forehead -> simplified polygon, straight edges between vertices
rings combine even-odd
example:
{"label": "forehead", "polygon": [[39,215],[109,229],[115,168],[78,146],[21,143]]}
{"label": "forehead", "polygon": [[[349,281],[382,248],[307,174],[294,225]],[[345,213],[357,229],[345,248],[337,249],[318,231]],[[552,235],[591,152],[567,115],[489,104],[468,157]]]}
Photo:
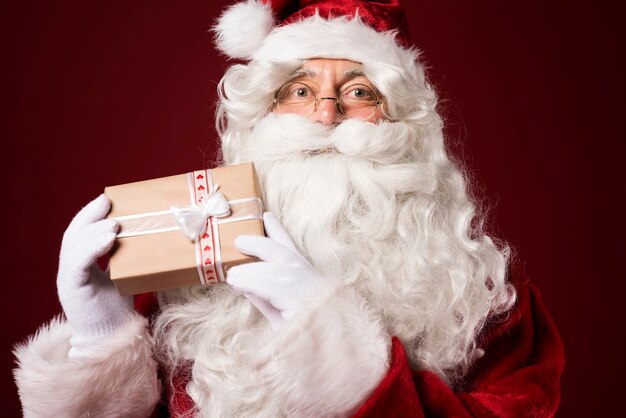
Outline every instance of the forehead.
{"label": "forehead", "polygon": [[292,79],[305,77],[309,79],[339,81],[345,79],[349,79],[362,76],[364,77],[363,67],[360,63],[348,60],[338,59],[315,58],[306,61],[293,75]]}
{"label": "forehead", "polygon": [[305,68],[313,70],[322,71],[324,70],[329,71],[344,71],[348,69],[358,69],[362,70],[363,68],[361,63],[349,60],[341,59],[314,58],[309,60],[305,61],[301,68]]}

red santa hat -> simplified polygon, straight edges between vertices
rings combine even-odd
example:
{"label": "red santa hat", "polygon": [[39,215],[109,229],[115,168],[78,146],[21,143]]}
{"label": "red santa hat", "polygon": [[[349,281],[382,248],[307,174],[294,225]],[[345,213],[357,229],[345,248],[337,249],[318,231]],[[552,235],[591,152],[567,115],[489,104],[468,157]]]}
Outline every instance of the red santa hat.
{"label": "red santa hat", "polygon": [[400,0],[382,0],[378,1],[352,0],[248,0],[231,5],[219,19],[215,27],[217,47],[229,57],[244,60],[263,60],[281,62],[300,59],[321,58],[340,58],[368,64],[378,63],[408,69],[413,66],[416,54],[409,46],[406,21]]}

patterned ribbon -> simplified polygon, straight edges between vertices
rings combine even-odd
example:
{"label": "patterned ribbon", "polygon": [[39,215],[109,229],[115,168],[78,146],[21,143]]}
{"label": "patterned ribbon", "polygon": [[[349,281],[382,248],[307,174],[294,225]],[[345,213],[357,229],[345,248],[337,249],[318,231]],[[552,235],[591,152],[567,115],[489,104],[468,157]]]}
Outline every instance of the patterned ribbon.
{"label": "patterned ribbon", "polygon": [[[196,263],[201,283],[206,284],[219,281],[224,281],[219,248],[215,243],[219,243],[219,231],[212,215],[207,220],[208,224],[203,233],[196,238]],[[209,198],[209,191],[215,191],[215,187],[213,183],[211,174],[209,170],[203,170],[188,173],[190,184],[190,194],[192,205],[201,205],[205,199]]]}

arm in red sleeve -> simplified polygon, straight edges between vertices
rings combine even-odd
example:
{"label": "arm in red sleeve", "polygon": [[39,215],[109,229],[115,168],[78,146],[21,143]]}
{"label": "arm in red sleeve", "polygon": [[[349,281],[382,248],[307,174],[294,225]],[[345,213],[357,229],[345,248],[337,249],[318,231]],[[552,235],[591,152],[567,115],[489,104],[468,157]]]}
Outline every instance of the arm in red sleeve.
{"label": "arm in red sleeve", "polygon": [[398,417],[542,417],[552,416],[558,407],[560,399],[560,378],[564,365],[564,354],[561,340],[536,288],[525,280],[517,285],[518,299],[517,305],[503,318],[488,325],[479,339],[479,345],[485,349],[485,355],[477,361],[460,386],[464,389],[454,391],[435,374],[428,371],[411,372],[403,347],[397,338],[393,338],[390,370],[377,389],[355,414],[355,418]]}

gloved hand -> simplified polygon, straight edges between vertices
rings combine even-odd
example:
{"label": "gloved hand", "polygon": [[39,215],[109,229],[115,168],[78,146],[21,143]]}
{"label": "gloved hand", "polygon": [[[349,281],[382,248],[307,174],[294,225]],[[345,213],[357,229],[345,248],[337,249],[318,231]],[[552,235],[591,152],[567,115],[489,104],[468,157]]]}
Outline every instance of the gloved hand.
{"label": "gloved hand", "polygon": [[81,210],[73,219],[65,232],[61,248],[57,285],[59,299],[69,323],[73,330],[69,358],[82,358],[91,356],[105,340],[113,334],[128,320],[133,309],[132,297],[121,297],[118,293],[110,279],[108,272],[102,271],[97,264],[97,259],[111,249],[117,234],[118,225],[116,221],[103,219],[109,211],[110,202],[105,195],[101,195]]}
{"label": "gloved hand", "polygon": [[226,280],[234,289],[247,297],[261,312],[268,320],[275,330],[286,321],[293,317],[315,296],[340,285],[340,280],[323,276],[315,270],[298,250],[289,236],[275,216],[268,211],[264,215],[264,224],[267,237],[244,235],[237,237],[235,244],[239,250],[245,254],[258,257],[263,261],[236,266],[230,269]]}

